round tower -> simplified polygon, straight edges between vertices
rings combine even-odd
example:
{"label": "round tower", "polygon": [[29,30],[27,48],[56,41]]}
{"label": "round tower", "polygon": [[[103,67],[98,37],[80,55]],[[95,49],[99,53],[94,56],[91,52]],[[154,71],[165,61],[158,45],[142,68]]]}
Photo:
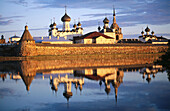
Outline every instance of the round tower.
{"label": "round tower", "polygon": [[37,55],[36,52],[36,48],[35,41],[31,35],[28,29],[28,27],[26,24],[25,29],[21,38],[19,42],[19,49],[18,56],[33,56]]}

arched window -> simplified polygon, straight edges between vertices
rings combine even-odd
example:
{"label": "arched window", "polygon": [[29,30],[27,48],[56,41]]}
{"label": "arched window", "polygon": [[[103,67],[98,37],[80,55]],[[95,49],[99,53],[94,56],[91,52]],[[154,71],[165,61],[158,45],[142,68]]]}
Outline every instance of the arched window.
{"label": "arched window", "polygon": [[116,40],[119,40],[119,35],[116,35]]}

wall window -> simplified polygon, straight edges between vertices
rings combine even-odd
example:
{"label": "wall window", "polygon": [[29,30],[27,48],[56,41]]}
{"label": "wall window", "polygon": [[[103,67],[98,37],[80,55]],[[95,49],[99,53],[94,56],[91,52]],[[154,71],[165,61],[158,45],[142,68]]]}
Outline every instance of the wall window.
{"label": "wall window", "polygon": [[119,36],[117,34],[116,36],[116,40],[119,40]]}

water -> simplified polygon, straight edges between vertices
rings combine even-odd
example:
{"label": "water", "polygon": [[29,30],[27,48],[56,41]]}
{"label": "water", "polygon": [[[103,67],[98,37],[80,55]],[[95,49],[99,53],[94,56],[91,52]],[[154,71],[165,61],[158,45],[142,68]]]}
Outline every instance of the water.
{"label": "water", "polygon": [[44,64],[42,64],[42,61],[37,61],[23,61],[1,62],[0,67],[1,74],[0,87],[0,110],[3,111],[9,110],[10,111],[48,111],[46,110],[53,111],[63,111],[67,110],[72,111],[95,111],[93,110],[100,111],[120,110],[133,111],[166,111],[170,110],[170,84],[167,72],[162,65],[148,64],[141,64],[136,65],[132,64],[126,65],[102,65],[98,62],[99,65],[97,66],[93,63],[88,62],[86,67],[84,66],[80,67],[71,65],[69,67],[68,61],[60,65],[56,65],[59,61],[48,61]]}

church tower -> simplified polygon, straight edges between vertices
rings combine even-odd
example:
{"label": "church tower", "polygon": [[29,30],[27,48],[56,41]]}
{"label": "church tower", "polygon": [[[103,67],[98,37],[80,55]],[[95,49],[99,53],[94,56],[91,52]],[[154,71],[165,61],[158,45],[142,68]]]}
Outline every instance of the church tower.
{"label": "church tower", "polygon": [[61,20],[63,23],[63,31],[70,31],[70,24],[71,18],[67,15],[66,6],[65,7],[65,14],[61,19]]}
{"label": "church tower", "polygon": [[116,17],[115,8],[113,8],[113,23],[110,27],[110,28],[115,30],[116,42],[117,42],[122,39],[123,39],[122,29],[120,28],[116,22]]}

